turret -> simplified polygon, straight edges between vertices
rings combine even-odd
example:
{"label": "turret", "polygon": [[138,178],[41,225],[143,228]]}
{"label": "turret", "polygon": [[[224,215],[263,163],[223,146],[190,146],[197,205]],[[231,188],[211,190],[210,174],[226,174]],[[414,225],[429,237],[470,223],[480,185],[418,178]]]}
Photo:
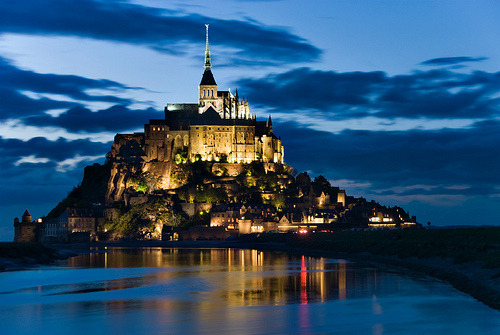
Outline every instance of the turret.
{"label": "turret", "polygon": [[26,209],[22,217],[22,222],[25,223],[31,223],[32,221],[32,217],[28,210]]}

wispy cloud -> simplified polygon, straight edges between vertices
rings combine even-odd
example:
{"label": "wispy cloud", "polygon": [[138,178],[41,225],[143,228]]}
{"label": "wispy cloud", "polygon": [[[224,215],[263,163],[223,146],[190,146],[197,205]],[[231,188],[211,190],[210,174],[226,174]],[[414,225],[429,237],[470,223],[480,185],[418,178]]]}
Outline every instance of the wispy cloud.
{"label": "wispy cloud", "polygon": [[446,57],[430,59],[420,63],[421,65],[434,66],[443,66],[458,65],[463,63],[480,62],[484,61],[488,59],[487,57],[474,57],[461,56],[457,57]]}
{"label": "wispy cloud", "polygon": [[43,163],[41,164],[48,163],[50,160],[47,158],[41,158],[37,157],[34,155],[30,155],[28,156],[24,156],[15,161],[13,165],[17,167],[18,166],[21,164],[27,163],[34,164],[38,164]]}
{"label": "wispy cloud", "polygon": [[79,166],[80,163],[85,162],[91,162],[102,159],[102,155],[88,156],[84,156],[76,155],[76,156],[69,158],[66,159],[57,163],[56,170],[56,171],[60,172],[64,172],[75,169],[75,168]]}

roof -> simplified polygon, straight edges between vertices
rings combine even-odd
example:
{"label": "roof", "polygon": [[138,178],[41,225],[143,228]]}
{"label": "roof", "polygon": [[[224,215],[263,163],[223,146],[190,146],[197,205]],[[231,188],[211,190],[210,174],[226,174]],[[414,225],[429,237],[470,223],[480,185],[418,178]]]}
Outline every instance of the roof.
{"label": "roof", "polygon": [[214,78],[212,73],[210,69],[209,71],[208,69],[204,71],[202,79],[200,85],[217,85]]}
{"label": "roof", "polygon": [[26,209],[23,215],[23,217],[30,216],[31,216],[31,215],[28,210],[29,209]]}

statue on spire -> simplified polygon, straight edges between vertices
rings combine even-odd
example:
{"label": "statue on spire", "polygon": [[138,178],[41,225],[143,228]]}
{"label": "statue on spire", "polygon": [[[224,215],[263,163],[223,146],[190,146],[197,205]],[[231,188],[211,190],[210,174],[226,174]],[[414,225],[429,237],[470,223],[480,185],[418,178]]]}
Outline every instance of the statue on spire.
{"label": "statue on spire", "polygon": [[209,43],[208,34],[209,24],[205,24],[206,30],[206,42],[205,61],[205,65],[204,63],[205,70],[211,70],[211,65],[209,47]]}

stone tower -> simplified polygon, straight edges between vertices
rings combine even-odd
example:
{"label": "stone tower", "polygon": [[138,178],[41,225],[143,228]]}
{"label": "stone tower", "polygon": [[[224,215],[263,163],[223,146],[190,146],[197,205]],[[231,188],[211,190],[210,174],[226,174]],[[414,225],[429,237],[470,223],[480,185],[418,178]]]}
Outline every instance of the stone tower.
{"label": "stone tower", "polygon": [[24,213],[20,222],[18,218],[14,218],[14,227],[15,231],[14,242],[36,242],[36,233],[37,221],[32,221],[32,217],[27,208]]}

